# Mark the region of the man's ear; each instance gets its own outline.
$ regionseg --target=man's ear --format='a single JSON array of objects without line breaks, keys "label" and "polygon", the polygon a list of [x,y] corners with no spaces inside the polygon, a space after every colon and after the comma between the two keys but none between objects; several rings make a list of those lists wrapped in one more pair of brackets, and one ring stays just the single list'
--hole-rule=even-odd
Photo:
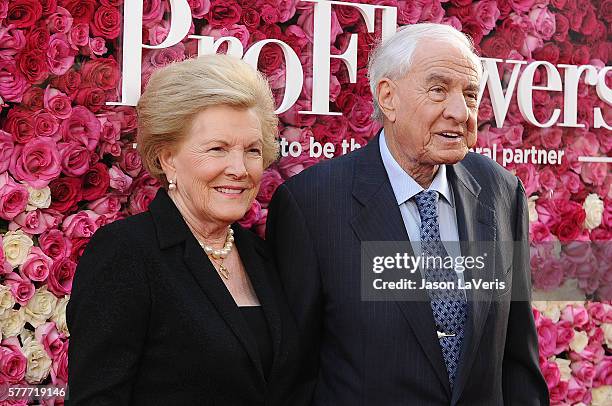
[{"label": "man's ear", "polygon": [[396,111],[393,102],[395,96],[396,88],[394,84],[390,79],[386,78],[382,78],[378,83],[377,88],[377,98],[378,104],[382,112],[388,121],[395,122],[396,118]]},{"label": "man's ear", "polygon": [[172,151],[168,148],[164,148],[159,155],[158,160],[159,158],[160,165],[162,169],[166,175],[167,179],[174,179],[176,173],[176,169],[174,165],[174,160]]}]

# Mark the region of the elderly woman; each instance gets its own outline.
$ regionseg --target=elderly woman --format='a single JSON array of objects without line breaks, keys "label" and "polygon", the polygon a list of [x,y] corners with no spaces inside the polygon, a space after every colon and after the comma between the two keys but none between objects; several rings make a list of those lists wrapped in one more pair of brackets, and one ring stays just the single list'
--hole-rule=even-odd
[{"label": "elderly woman", "polygon": [[71,336],[69,354],[69,405],[288,405],[300,403],[290,397],[297,353],[296,333],[264,242],[236,223],[248,210],[257,194],[264,169],[277,158],[277,124],[271,93],[264,78],[241,60],[214,54],[174,64],[154,73],[138,104],[139,128],[138,148],[146,168],[163,185],[145,213],[114,222],[96,232],[79,263],[67,312],[67,319]]}]

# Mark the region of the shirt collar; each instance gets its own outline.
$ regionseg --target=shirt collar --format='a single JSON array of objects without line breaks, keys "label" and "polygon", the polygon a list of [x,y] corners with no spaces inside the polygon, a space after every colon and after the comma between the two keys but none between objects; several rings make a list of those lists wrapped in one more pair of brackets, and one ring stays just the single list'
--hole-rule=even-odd
[{"label": "shirt collar", "polygon": [[[398,204],[400,205],[411,199],[417,194],[424,190],[409,174],[408,175],[395,159],[388,148],[384,134],[384,130],[382,130],[380,135],[379,142],[380,151],[383,163],[391,184],[395,196]],[[446,174],[446,165],[440,165],[438,170],[428,190],[435,190],[454,208],[454,200]]]}]

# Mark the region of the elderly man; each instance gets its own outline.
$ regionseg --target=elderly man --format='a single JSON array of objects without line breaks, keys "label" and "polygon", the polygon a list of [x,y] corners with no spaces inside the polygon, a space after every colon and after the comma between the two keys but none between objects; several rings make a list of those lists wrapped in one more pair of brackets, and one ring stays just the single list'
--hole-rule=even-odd
[{"label": "elderly man", "polygon": [[[482,68],[469,39],[449,26],[433,24],[407,25],[377,48],[371,59],[369,71],[377,118],[382,121],[383,131],[365,147],[348,155],[316,165],[280,186],[269,207],[268,240],[274,249],[283,285],[302,337],[303,353],[301,368],[305,391],[313,405],[483,405],[549,405],[547,387],[538,367],[537,337],[528,296],[517,294],[530,291],[529,259],[527,250],[528,214],[524,189],[518,179],[491,160],[468,151],[476,142],[479,83]],[[425,295],[423,300],[363,301],[361,272],[363,244],[372,241],[401,241],[403,245],[434,244],[444,241],[518,241],[498,259],[497,268],[503,263],[503,272],[498,275],[506,289],[477,296],[472,292],[451,296]],[[456,270],[423,271],[427,281],[457,277]]]}]

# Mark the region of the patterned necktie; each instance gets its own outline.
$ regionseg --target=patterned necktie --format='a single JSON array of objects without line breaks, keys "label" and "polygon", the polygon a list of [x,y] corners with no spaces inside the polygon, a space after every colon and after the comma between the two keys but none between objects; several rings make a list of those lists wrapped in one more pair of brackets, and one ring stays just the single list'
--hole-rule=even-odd
[{"label": "patterned necktie", "polygon": [[[463,295],[463,291],[456,289],[450,290],[430,290],[429,294],[432,311],[437,330],[447,335],[439,338],[439,341],[449,377],[450,384],[452,389],[455,380],[464,334],[464,328],[467,318],[467,304]],[[444,246],[441,241],[437,210],[437,199],[439,194],[435,191],[425,190],[414,196],[421,219],[420,234],[422,251],[425,257],[439,257],[444,258],[448,255]],[[453,281],[457,282],[457,275],[453,269],[438,268],[434,267],[424,267],[425,279],[430,282]]]}]

